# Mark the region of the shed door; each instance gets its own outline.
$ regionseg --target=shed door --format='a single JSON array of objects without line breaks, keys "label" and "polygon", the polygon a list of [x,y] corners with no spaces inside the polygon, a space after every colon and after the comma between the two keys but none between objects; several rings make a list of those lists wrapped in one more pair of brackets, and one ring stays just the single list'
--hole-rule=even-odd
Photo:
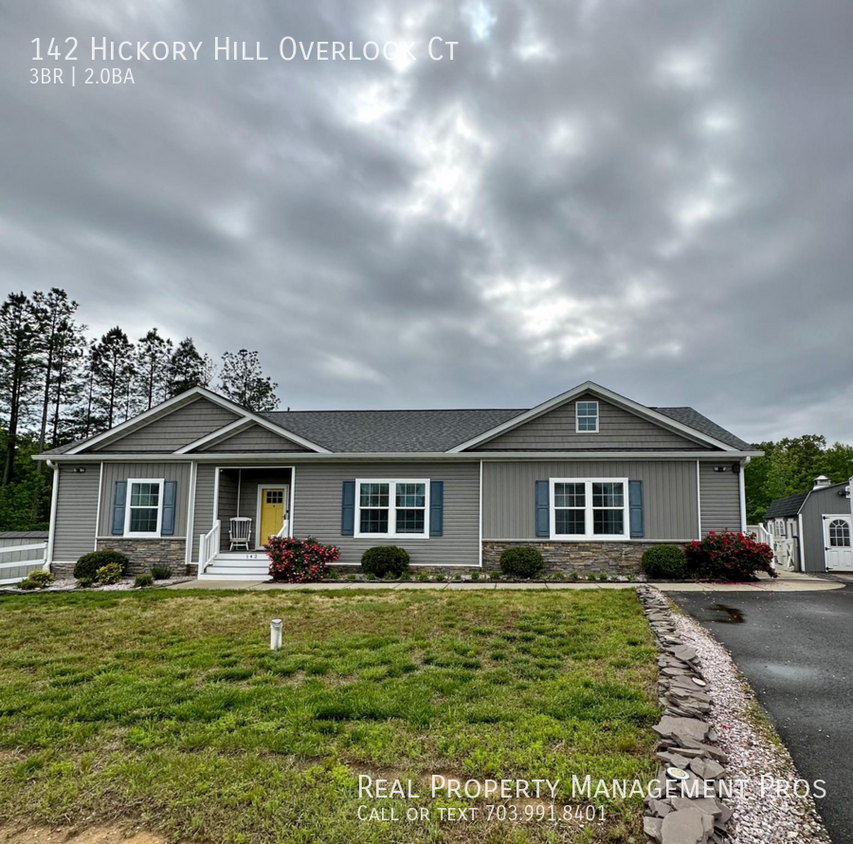
[{"label": "shed door", "polygon": [[826,571],[845,570],[843,571],[853,570],[853,545],[851,541],[851,515],[823,515]]}]

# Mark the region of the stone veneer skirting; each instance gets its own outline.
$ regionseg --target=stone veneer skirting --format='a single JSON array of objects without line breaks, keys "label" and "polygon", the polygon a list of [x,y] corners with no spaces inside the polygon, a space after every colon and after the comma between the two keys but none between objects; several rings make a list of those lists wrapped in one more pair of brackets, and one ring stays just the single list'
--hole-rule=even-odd
[{"label": "stone veneer skirting", "polygon": [[[185,539],[133,539],[117,537],[97,540],[97,551],[119,551],[130,559],[126,575],[132,576],[145,573],[150,573],[153,566],[158,565],[168,566],[172,571],[173,576],[185,575],[187,571],[185,559]],[[73,576],[74,563],[58,564],[54,563],[51,568],[54,575],[60,578]]]},{"label": "stone veneer skirting", "polygon": [[544,560],[543,578],[553,574],[568,575],[574,573],[581,575],[592,573],[615,575],[639,574],[642,554],[647,548],[663,543],[638,541],[572,542],[538,541],[483,541],[483,571],[500,570],[500,556],[504,550],[514,547],[532,547],[539,550]]}]

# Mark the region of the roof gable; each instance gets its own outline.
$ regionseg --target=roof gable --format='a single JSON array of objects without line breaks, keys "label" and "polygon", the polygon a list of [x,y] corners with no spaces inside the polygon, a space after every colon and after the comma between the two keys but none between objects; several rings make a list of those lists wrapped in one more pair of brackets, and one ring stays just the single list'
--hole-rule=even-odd
[{"label": "roof gable", "polygon": [[[629,450],[636,451],[695,450],[701,441],[674,432],[588,392],[583,394],[475,447],[476,450],[499,451],[516,451]],[[577,432],[576,427],[576,404],[581,401],[596,401],[598,405],[598,432]]]},{"label": "roof gable", "polygon": [[[476,448],[547,414],[583,397],[587,397],[606,402],[632,414],[655,424],[661,428],[681,435],[691,446],[698,442],[704,447],[726,451],[737,450],[737,447],[695,429],[654,409],[642,405],[592,382],[588,381],[539,405],[492,429],[454,447],[450,452],[458,452]],[[597,442],[601,442],[599,433],[598,438]]]},{"label": "roof gable", "polygon": [[237,414],[200,396],[193,401],[177,406],[174,410],[99,444],[92,450],[102,452],[145,453],[170,453],[239,419]]},{"label": "roof gable", "polygon": [[199,450],[209,452],[249,453],[254,452],[303,452],[308,451],[305,447],[258,424],[251,424],[237,431],[229,433],[203,446]]}]

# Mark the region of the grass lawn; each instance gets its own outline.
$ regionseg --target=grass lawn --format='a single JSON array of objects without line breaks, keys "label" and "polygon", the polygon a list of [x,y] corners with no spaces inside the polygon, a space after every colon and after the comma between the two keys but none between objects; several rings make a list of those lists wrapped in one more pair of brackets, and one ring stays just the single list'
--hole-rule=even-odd
[{"label": "grass lawn", "polygon": [[[641,800],[607,803],[604,824],[492,821],[449,821],[387,822],[358,820],[359,805],[396,810],[399,817],[411,806],[483,806],[483,801],[430,800],[428,776],[561,780],[556,809],[569,802],[572,775],[647,781],[654,773],[652,724],[657,718],[655,648],[633,590],[579,591],[210,592],[153,590],[146,592],[35,595],[0,597],[0,820],[84,824],[118,820],[162,831],[170,838],[214,842],[563,842],[641,840]],[[358,799],[358,774],[417,780],[418,801]],[[284,618],[284,648],[274,654],[267,649],[270,618]]]}]

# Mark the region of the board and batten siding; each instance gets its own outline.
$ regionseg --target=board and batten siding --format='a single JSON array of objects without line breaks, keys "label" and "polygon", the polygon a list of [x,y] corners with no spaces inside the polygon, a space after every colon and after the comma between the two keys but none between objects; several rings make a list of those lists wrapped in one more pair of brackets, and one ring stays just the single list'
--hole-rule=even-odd
[{"label": "board and batten siding", "polygon": [[[741,531],[740,487],[739,474],[732,470],[732,462],[720,463],[701,462],[700,467],[700,486],[701,520],[703,536],[712,531],[717,533]],[[715,471],[715,466],[724,466],[726,471],[720,472]]]},{"label": "board and batten siding", "polygon": [[[322,543],[337,545],[341,550],[340,564],[359,565],[363,551],[378,545],[397,545],[409,551],[412,565],[479,565],[480,552],[479,533],[479,464],[475,462],[425,463],[354,463],[338,464],[314,463],[299,465],[296,470],[292,515],[294,537],[314,536]],[[341,510],[343,481],[360,479],[406,479],[423,478],[444,482],[443,536],[416,539],[400,536],[392,538],[359,538],[341,535]]]},{"label": "board and batten siding", "polygon": [[801,509],[803,537],[802,536],[804,568],[808,572],[820,572],[826,570],[826,537],[824,531],[824,515],[838,515],[851,516],[850,501],[844,493],[844,484],[812,490]]},{"label": "board and batten siding", "polygon": [[86,471],[81,473],[75,472],[75,465],[61,465],[58,476],[57,504],[53,553],[53,561],[63,563],[76,562],[79,557],[95,550],[95,545],[100,477],[100,465],[88,463],[85,467]]},{"label": "board and batten siding", "polygon": [[205,399],[201,398],[177,409],[118,438],[110,441],[95,450],[102,452],[141,453],[170,453],[233,422],[239,417],[234,413]]},{"label": "board and batten siding", "polygon": [[253,425],[247,429],[223,440],[217,442],[204,450],[208,452],[304,452],[308,450],[285,437],[276,434],[259,425]]},{"label": "board and batten siding", "polygon": [[103,481],[98,528],[98,536],[105,537],[112,537],[112,513],[115,495],[115,481],[125,481],[130,478],[139,479],[160,479],[177,482],[174,538],[181,538],[186,535],[187,515],[191,464],[171,462],[157,463],[105,463],[103,465]]},{"label": "board and batten siding", "polygon": [[556,478],[625,478],[643,481],[645,539],[680,541],[696,539],[698,534],[698,517],[695,461],[636,461],[630,460],[586,461],[484,461],[483,466],[483,540],[537,540],[535,524],[535,481]]},{"label": "board and batten siding", "polygon": [[[682,436],[614,405],[592,396],[581,396],[542,415],[477,447],[476,450],[494,451],[553,450],[571,450],[576,448],[595,449],[610,449],[615,448],[660,450],[671,449],[696,449],[697,443],[693,440]],[[599,401],[599,433],[576,433],[575,401]]]}]

